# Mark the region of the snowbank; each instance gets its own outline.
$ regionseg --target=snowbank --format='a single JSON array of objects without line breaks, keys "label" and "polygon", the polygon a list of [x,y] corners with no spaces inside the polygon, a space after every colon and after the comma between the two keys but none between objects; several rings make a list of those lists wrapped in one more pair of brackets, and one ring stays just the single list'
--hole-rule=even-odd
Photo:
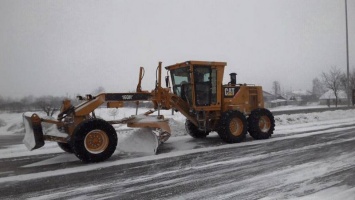
[{"label": "snowbank", "polygon": [[24,126],[22,118],[22,113],[13,113],[1,112],[0,115],[0,135],[22,134],[24,134]]},{"label": "snowbank", "polygon": [[[298,124],[304,124],[318,122],[325,122],[333,120],[354,119],[355,114],[355,110],[340,110],[336,111],[330,111],[320,112],[314,113],[302,114],[281,115],[275,116],[275,121],[277,129],[283,126]],[[0,135],[24,134],[24,127],[22,117],[22,113],[0,113]],[[184,122],[185,124],[185,118],[180,112],[176,112],[172,115],[170,110],[166,111],[164,110],[160,113],[165,116],[165,118],[169,119],[169,124],[171,128],[172,132],[172,137],[187,135],[185,131]],[[113,116],[108,108],[99,108],[96,112],[96,116],[106,120],[110,120],[119,119],[133,115],[137,112],[134,108],[124,108],[118,109],[117,115]],[[131,130],[125,125],[115,125],[115,129],[119,132],[120,130],[124,131]],[[149,110],[147,109],[140,109],[138,113],[140,114]],[[42,117],[45,115],[42,113],[37,113]],[[291,107],[287,107],[283,109],[288,109]]]},{"label": "snowbank", "polygon": [[303,114],[305,113],[299,114],[295,114],[289,115],[285,114],[283,115],[275,116],[275,120],[276,126],[279,126],[293,124],[300,124],[307,123],[324,121],[328,121],[338,119],[354,119],[355,115],[355,110],[339,110],[335,111],[327,111],[323,112],[311,113]]}]

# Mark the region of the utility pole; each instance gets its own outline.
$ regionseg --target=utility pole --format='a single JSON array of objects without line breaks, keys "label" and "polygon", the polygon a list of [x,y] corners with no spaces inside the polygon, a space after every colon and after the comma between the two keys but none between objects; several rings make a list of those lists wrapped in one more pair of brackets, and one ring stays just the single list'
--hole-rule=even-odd
[{"label": "utility pole", "polygon": [[348,16],[347,12],[348,14],[347,5],[347,0],[345,0],[345,11],[346,27],[346,45],[347,67],[347,91],[348,103],[348,107],[350,107],[350,97],[351,93],[350,88],[349,71],[349,53],[348,36]]}]

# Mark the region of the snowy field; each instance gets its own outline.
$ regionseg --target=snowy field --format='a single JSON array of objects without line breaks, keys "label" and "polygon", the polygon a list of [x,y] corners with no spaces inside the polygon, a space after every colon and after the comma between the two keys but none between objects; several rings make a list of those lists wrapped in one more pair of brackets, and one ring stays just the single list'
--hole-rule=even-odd
[{"label": "snowy field", "polygon": [[[335,131],[342,132],[353,130],[355,122],[355,110],[339,110],[305,114],[279,115],[275,117],[276,127],[272,140],[252,141],[249,136],[247,142],[227,145],[220,141],[216,133],[210,133],[211,141],[190,142],[191,138],[184,132],[184,124],[185,118],[178,112],[171,116],[171,111],[162,111],[165,117],[170,119],[169,123],[172,130],[172,136],[165,145],[170,150],[157,155],[145,154],[140,155],[128,153],[127,159],[114,159],[126,152],[126,148],[117,149],[111,161],[96,164],[71,167],[42,172],[36,172],[11,176],[2,176],[9,172],[0,172],[0,184],[5,184],[10,182],[27,181],[36,179],[53,177],[93,171],[99,168],[103,169],[121,165],[165,159],[177,158],[197,153],[226,150],[233,147],[243,148],[261,144],[266,148],[272,148],[264,145],[276,141],[285,141],[292,138],[299,139],[330,134]],[[329,174],[335,173],[344,167],[349,168],[355,165],[355,152],[334,157],[302,164],[274,171],[266,175],[258,176],[242,181],[245,185],[259,183],[257,179],[269,179],[271,185],[275,184],[275,187],[282,187],[278,184],[285,185],[304,181],[305,185],[300,185],[294,190],[290,189],[262,198],[266,200],[275,199],[336,199],[355,200],[355,188],[351,186],[336,186],[334,182],[341,182],[337,179],[327,184],[308,183]],[[68,163],[78,161],[75,156],[68,154],[63,154],[55,142],[47,142],[43,148],[30,152],[23,144],[11,145],[0,149],[0,159],[14,159],[29,156],[53,154],[59,153],[58,156],[18,167],[22,169],[28,169],[62,163]],[[24,131],[22,120],[22,114],[14,113],[0,113],[0,135],[22,135]],[[288,149],[282,149],[280,154],[271,152],[263,154],[253,154],[249,156],[227,160],[208,161],[206,165],[191,166],[195,169],[202,170],[217,166],[232,165],[238,163],[249,163],[254,160],[283,155]],[[113,117],[111,109],[102,108],[97,110],[96,115],[107,120],[119,119],[135,114],[135,109],[127,108],[122,108]],[[353,138],[343,139],[338,136],[336,140],[321,144],[317,144],[300,148],[297,152],[307,149],[315,151],[325,145],[332,146],[344,141],[353,142]],[[43,194],[37,193],[33,199],[51,199],[62,198],[65,191],[51,194]],[[76,196],[86,190],[95,192],[102,186],[84,186],[72,190]],[[119,139],[133,131],[123,125],[115,125]],[[185,194],[190,199],[194,199],[198,193]],[[86,195],[74,199],[86,199]],[[297,197],[297,193],[303,193],[302,197]],[[175,173],[184,173],[182,169]],[[280,179],[287,180],[281,184]],[[229,198],[222,195],[220,199]],[[139,113],[146,112],[142,108]],[[215,190],[210,188],[209,193]],[[290,109],[288,106],[283,109]]]},{"label": "snowy field", "polygon": [[[345,123],[353,121],[355,114],[355,110],[341,110],[337,111],[329,111],[303,114],[279,115],[275,116],[276,130],[285,130],[291,125],[300,125],[300,127],[307,127],[323,125],[337,123],[340,121]],[[12,113],[0,112],[0,135],[24,134],[24,127],[22,117],[22,113]],[[170,120],[169,123],[172,129],[172,137],[187,135],[184,129],[185,117],[177,112],[172,115],[171,111],[163,111],[160,113]],[[108,120],[115,120],[135,115],[136,110],[132,108],[121,108],[116,111],[118,111],[114,116],[112,110],[117,110],[115,109],[101,108],[96,110],[96,116]],[[283,106],[270,109],[272,111],[294,110],[312,108],[325,108],[325,106],[316,106]],[[126,125],[115,125],[116,130],[127,129]],[[140,108],[138,114],[148,111],[148,109]],[[38,113],[41,117],[45,117],[45,113],[40,112]]]}]

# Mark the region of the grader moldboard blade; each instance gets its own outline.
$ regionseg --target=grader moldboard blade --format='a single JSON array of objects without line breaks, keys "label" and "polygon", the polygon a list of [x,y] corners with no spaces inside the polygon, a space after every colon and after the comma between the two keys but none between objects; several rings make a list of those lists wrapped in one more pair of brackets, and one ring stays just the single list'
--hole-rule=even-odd
[{"label": "grader moldboard blade", "polygon": [[137,115],[131,117],[125,121],[127,123],[127,127],[138,128],[126,135],[119,135],[119,141],[118,148],[125,151],[132,152],[137,152],[152,153],[156,154],[161,143],[167,141],[170,136],[171,132],[168,121],[161,116],[141,115]]},{"label": "grader moldboard blade", "polygon": [[36,114],[27,112],[23,114],[23,118],[25,127],[25,136],[23,140],[23,142],[28,149],[31,150],[37,149],[45,145],[44,140],[42,127],[41,122],[41,118]]}]

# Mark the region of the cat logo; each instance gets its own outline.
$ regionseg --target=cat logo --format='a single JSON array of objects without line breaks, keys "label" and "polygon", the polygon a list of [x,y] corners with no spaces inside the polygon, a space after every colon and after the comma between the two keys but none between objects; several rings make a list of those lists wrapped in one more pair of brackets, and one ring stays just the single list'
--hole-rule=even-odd
[{"label": "cat logo", "polygon": [[229,88],[224,88],[224,96],[227,97],[233,97],[236,93],[238,91],[237,88],[231,87],[227,87]]},{"label": "cat logo", "polygon": [[133,96],[134,95],[123,95],[122,98],[124,100],[132,100]]}]

